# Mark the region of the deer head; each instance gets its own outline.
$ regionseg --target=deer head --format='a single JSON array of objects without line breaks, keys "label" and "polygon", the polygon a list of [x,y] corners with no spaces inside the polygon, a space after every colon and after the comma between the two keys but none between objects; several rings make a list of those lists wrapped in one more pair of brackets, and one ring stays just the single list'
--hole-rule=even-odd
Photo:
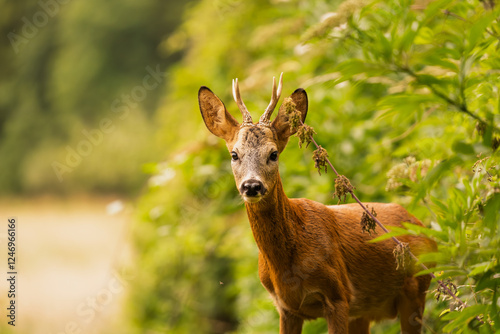
[{"label": "deer head", "polygon": [[[280,97],[282,88],[282,73],[276,89],[276,81],[274,77],[271,101],[260,119],[258,123],[254,123],[250,114],[242,100],[239,92],[238,79],[233,80],[233,96],[243,116],[243,120],[241,124],[228,112],[223,103],[209,88],[202,86],[198,92],[199,105],[203,119],[209,131],[215,135],[225,140],[228,149],[231,155],[231,164],[237,187],[244,200],[249,203],[255,203],[266,197],[275,186],[279,178],[279,166],[278,162],[279,156],[286,146],[290,136],[295,133],[291,131],[283,105],[279,110],[277,116],[271,123],[270,119]],[[297,110],[301,112],[301,118],[304,123],[308,107],[308,101],[306,91],[299,88],[290,96],[296,105]]]}]

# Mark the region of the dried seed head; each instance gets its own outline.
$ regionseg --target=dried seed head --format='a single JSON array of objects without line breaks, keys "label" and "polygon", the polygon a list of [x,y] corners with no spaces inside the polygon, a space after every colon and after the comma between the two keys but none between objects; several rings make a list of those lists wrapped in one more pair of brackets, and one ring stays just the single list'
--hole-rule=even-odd
[{"label": "dried seed head", "polygon": [[401,269],[406,269],[410,263],[411,261],[409,244],[404,242],[399,242],[396,246],[393,251],[394,256],[396,261],[396,269],[403,268]]},{"label": "dried seed head", "polygon": [[482,122],[477,122],[475,127],[476,129],[476,130],[481,137],[485,134],[486,128],[486,123]]},{"label": "dried seed head", "polygon": [[331,13],[319,23],[315,25],[306,31],[303,36],[303,40],[307,41],[314,38],[320,38],[324,36],[332,31],[332,29],[339,28],[345,25],[351,15],[356,11],[361,8],[365,7],[367,1],[363,0],[346,0],[341,3],[338,7],[336,13]]},{"label": "dried seed head", "polygon": [[476,161],[472,167],[472,171],[475,173],[477,172],[481,172],[485,166],[484,164],[490,157],[488,156],[484,158],[480,159],[481,155],[480,153],[479,155],[477,155],[478,160]]},{"label": "dried seed head", "polygon": [[319,147],[319,148],[313,152],[313,159],[315,162],[315,168],[317,168],[320,175],[321,175],[321,171],[324,167],[325,173],[327,173],[327,162],[328,154],[326,150],[320,146]]},{"label": "dried seed head", "polygon": [[286,115],[288,115],[296,111],[296,105],[292,98],[290,97],[288,97],[284,99],[283,104],[284,110]]},{"label": "dried seed head", "polygon": [[450,280],[452,279],[441,280],[441,284],[438,284],[436,289],[433,292],[435,295],[437,301],[439,301],[440,297],[443,296],[442,300],[453,298],[449,293],[450,290],[455,296],[458,291],[457,286]]},{"label": "dried seed head", "polygon": [[339,175],[335,180],[335,190],[334,197],[338,197],[340,203],[340,201],[345,202],[348,194],[352,194],[352,192],[355,188],[356,187],[352,186],[348,178],[343,175]]},{"label": "dried seed head", "polygon": [[386,191],[390,191],[395,190],[404,185],[403,184],[400,180],[408,178],[408,167],[405,163],[401,163],[397,165],[396,165],[390,169],[387,173],[387,177],[388,179],[386,187]]},{"label": "dried seed head", "polygon": [[496,135],[492,138],[491,148],[492,146],[493,151],[496,151],[500,146],[500,136]]},{"label": "dried seed head", "polygon": [[409,156],[403,159],[403,160],[405,164],[409,167],[416,163],[417,160],[416,159],[414,156]]},{"label": "dried seed head", "polygon": [[301,113],[296,108],[296,103],[289,97],[288,97],[284,99],[283,105],[285,113],[288,117],[288,122],[290,126],[290,130],[293,132],[297,131],[297,128],[300,127],[301,123]]},{"label": "dried seed head", "polygon": [[306,148],[308,147],[312,140],[312,136],[316,133],[313,128],[307,125],[308,124],[304,124],[298,128],[296,135],[299,139],[299,147],[301,148],[304,143],[306,144]]},{"label": "dried seed head", "polygon": [[415,157],[411,156],[405,158],[402,163],[398,164],[391,168],[387,174],[388,182],[387,180],[386,191],[391,191],[400,189],[404,185],[403,181],[408,180],[414,183],[418,181],[419,176],[423,178],[425,176],[432,166],[432,162],[428,159],[417,161]]},{"label": "dried seed head", "polygon": [[[362,232],[368,232],[371,237],[371,231],[375,232],[376,223],[374,219],[365,211],[362,213],[361,224]],[[374,217],[378,216],[377,215],[377,214],[372,206],[371,212]]]}]

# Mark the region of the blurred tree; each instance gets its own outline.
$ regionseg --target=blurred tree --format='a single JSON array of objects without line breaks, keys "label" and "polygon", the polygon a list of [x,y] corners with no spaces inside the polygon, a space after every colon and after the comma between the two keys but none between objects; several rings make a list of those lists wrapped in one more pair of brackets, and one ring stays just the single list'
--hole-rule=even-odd
[{"label": "blurred tree", "polygon": [[[151,120],[164,86],[164,76],[146,82],[148,89],[141,88],[149,72],[165,73],[168,66],[179,58],[180,53],[164,54],[159,47],[161,41],[169,35],[180,22],[182,10],[189,2],[147,0],[138,2],[133,0],[99,2],[95,1],[75,2],[48,0],[17,3],[1,1],[2,8],[0,32],[4,37],[0,51],[0,178],[0,191],[4,193],[21,192],[95,190],[129,192],[140,187],[144,180],[141,174],[141,164],[154,157],[158,150],[150,133],[154,132]],[[75,167],[67,166],[68,146],[77,151],[80,143],[88,139],[82,132],[98,129],[103,118],[111,119],[115,128],[101,140],[91,144],[90,153]],[[55,160],[71,169],[62,183],[52,165]],[[117,118],[116,109],[126,106],[130,112],[126,117]]]}]

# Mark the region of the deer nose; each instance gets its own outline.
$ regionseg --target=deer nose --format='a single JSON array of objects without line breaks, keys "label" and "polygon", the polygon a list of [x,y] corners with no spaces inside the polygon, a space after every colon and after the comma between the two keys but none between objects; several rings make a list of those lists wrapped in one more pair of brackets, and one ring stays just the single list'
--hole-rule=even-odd
[{"label": "deer nose", "polygon": [[244,181],[241,186],[241,193],[246,196],[250,197],[254,197],[259,195],[263,195],[265,191],[264,192],[264,187],[262,182],[254,179],[249,179],[251,180]]}]

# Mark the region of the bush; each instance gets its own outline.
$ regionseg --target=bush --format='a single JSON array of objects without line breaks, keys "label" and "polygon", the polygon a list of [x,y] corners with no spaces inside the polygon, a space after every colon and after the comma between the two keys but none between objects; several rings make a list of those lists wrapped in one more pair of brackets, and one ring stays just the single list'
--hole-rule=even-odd
[{"label": "bush", "polygon": [[[458,297],[469,306],[464,308],[439,291],[429,294],[423,321],[427,332],[492,333],[500,330],[498,303],[500,265],[498,261],[500,192],[498,160],[500,104],[498,88],[500,77],[498,8],[485,8],[487,2],[469,1],[438,1],[416,5],[409,1],[347,1],[334,5],[327,1],[249,2],[229,1],[202,1],[194,7],[178,33],[164,43],[173,50],[184,49],[187,55],[171,74],[172,81],[161,112],[162,137],[171,157],[165,162],[150,166],[151,186],[140,202],[137,244],[143,276],[133,300],[136,327],[179,333],[276,332],[278,327],[277,313],[257,277],[257,252],[229,169],[229,155],[223,144],[205,129],[197,108],[196,93],[200,85],[209,85],[237,117],[230,93],[230,78],[239,77],[243,98],[250,111],[263,110],[268,100],[272,77],[284,71],[284,96],[300,86],[308,90],[310,105],[307,122],[315,128],[317,141],[329,151],[330,159],[341,173],[349,177],[362,201],[394,201],[402,204],[429,226],[429,230],[410,228],[407,233],[425,234],[438,241],[439,251],[421,259],[437,261],[436,276],[458,290]],[[282,158],[281,172],[286,193],[291,197],[306,197],[333,205],[333,173],[319,176],[313,168],[310,152],[300,151],[293,138]],[[372,326],[372,333],[398,333],[400,325],[393,320]],[[306,324],[304,333],[326,332],[324,321],[320,320]]]}]

